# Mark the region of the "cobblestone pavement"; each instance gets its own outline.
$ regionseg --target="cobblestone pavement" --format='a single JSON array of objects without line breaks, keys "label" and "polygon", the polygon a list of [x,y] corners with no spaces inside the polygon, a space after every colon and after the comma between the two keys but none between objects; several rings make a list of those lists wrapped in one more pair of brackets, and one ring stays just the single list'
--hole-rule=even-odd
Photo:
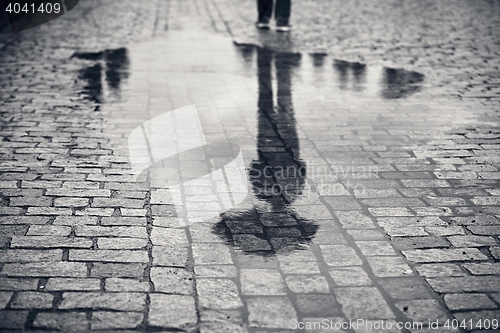
[{"label": "cobblestone pavement", "polygon": [[[431,49],[414,46],[415,52],[430,53],[408,67],[399,53],[379,52],[395,65],[373,61],[376,53],[367,42],[356,61],[307,47],[308,36],[280,35],[270,30],[249,36],[229,12],[230,1],[175,0],[143,2],[84,1],[63,17],[17,35],[1,35],[0,66],[1,159],[0,278],[0,329],[5,332],[23,331],[292,332],[299,322],[369,320],[371,325],[386,323],[382,329],[346,326],[340,331],[439,332],[464,331],[443,326],[449,318],[464,320],[467,332],[500,318],[499,176],[497,96],[494,87],[495,65],[468,66],[479,58],[459,53],[473,75],[469,82],[462,69],[428,64],[434,51],[432,34],[422,39]],[[192,224],[185,228],[176,214],[169,181],[189,178],[207,170],[205,151],[199,151],[153,167],[136,181],[129,162],[128,135],[141,124],[166,112],[195,103],[207,143],[228,142],[240,147],[248,170],[250,193],[244,202],[216,218],[205,220],[219,209],[218,194],[204,180],[184,187],[182,194],[205,208],[187,216]],[[486,15],[484,21],[474,20],[489,34],[480,39],[473,24],[463,35],[464,15],[453,16],[458,34],[475,45],[471,49],[495,62],[494,17]],[[455,99],[462,83],[476,82],[481,73],[488,76],[480,98]],[[421,322],[426,325],[439,321],[438,329],[395,328],[397,322]],[[306,0],[293,8],[297,27],[301,27],[300,15],[315,4]],[[366,11],[350,11],[348,18],[365,17],[375,5],[355,3]],[[457,86],[440,89],[445,79],[464,74]],[[250,2],[241,2],[240,17],[250,17]],[[407,21],[424,17],[416,3]],[[477,8],[499,8],[491,3],[477,1]],[[456,8],[466,11],[471,2],[455,2]],[[359,35],[346,33],[345,44],[358,39]],[[390,5],[375,9],[391,16]],[[314,10],[320,20],[327,10]],[[320,332],[329,330],[307,329],[303,332]],[[403,34],[399,40],[414,41]]]}]

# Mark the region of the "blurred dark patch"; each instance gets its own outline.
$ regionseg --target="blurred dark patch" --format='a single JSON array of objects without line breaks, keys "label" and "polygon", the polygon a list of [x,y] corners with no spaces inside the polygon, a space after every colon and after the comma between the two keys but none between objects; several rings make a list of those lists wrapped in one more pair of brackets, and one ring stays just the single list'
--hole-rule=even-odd
[{"label": "blurred dark patch", "polygon": [[421,84],[424,80],[424,75],[417,72],[411,71],[407,71],[403,69],[384,68],[384,73],[383,80],[384,86],[382,90],[382,97],[386,99],[393,99],[404,98],[408,96],[421,90]]},{"label": "blurred dark patch", "polygon": [[[119,48],[119,49],[100,51],[102,52],[94,52],[74,53],[73,58],[96,62],[94,64],[84,68],[79,72],[79,79],[86,81],[82,94],[88,99],[98,103],[120,99],[120,89],[123,81],[129,77],[129,73],[130,61],[128,56],[128,52],[126,48]],[[105,92],[103,78],[106,83],[107,90]]]}]

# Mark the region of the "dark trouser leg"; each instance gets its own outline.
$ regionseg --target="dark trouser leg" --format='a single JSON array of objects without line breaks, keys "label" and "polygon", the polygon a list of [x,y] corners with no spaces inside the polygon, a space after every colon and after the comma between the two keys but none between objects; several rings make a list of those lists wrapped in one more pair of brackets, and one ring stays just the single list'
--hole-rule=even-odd
[{"label": "dark trouser leg", "polygon": [[258,22],[261,23],[269,23],[270,20],[272,16],[273,0],[257,0],[258,10]]},{"label": "dark trouser leg", "polygon": [[285,26],[289,25],[289,21],[291,10],[291,0],[276,0],[275,16],[277,23],[278,26]]}]

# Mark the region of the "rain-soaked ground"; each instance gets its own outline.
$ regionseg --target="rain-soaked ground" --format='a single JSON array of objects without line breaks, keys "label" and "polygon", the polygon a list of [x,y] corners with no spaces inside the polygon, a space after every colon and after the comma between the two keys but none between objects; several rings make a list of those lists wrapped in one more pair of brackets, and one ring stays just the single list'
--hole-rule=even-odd
[{"label": "rain-soaked ground", "polygon": [[[167,32],[157,32],[155,38],[110,49],[80,48],[65,59],[71,78],[67,88],[49,90],[56,98],[31,112],[33,86],[13,91],[2,107],[4,164],[7,176],[2,176],[3,224],[13,228],[3,251],[0,282],[4,329],[80,331],[105,330],[220,332],[318,332],[341,328],[345,332],[376,331],[415,332],[432,324],[432,332],[456,331],[450,319],[458,318],[468,332],[487,319],[492,328],[500,316],[498,172],[498,121],[478,103],[445,98],[421,72],[335,59],[327,53],[302,53],[295,49],[291,37],[264,30],[259,45],[233,43],[229,37],[203,30],[188,16],[185,2],[176,2]],[[21,77],[5,69],[8,83]],[[13,163],[33,164],[23,169]],[[173,111],[187,106],[182,114]]]},{"label": "rain-soaked ground", "polygon": [[[489,166],[474,167],[469,144],[452,142],[468,132],[463,127],[471,128],[482,123],[472,105],[435,98],[425,76],[417,72],[338,60],[324,54],[305,54],[287,51],[282,42],[278,49],[248,45],[234,45],[226,38],[213,34],[171,31],[166,36],[122,49],[74,55],[90,61],[79,77],[86,81],[85,97],[97,102],[110,127],[122,134],[148,120],[175,109],[193,104],[197,107],[207,145],[224,142],[238,145],[243,155],[249,194],[242,203],[221,204],[220,189],[209,182],[197,182],[184,186],[183,199],[202,202],[195,210],[188,207],[182,222],[177,222],[168,188],[173,179],[181,183],[213,172],[217,151],[192,150],[187,154],[170,157],[169,162],[157,161],[146,181],[151,190],[150,213],[152,228],[190,224],[187,228],[190,251],[187,267],[191,267],[198,282],[198,300],[202,308],[234,309],[243,305],[250,315],[240,319],[251,327],[292,328],[289,320],[316,321],[322,318],[388,320],[426,322],[451,318],[437,292],[443,291],[424,282],[429,270],[450,270],[450,264],[414,265],[420,262],[447,262],[439,256],[459,255],[449,260],[491,260],[489,252],[469,248],[439,252],[451,246],[442,236],[457,233],[455,218],[466,219],[472,212],[481,213],[457,196],[461,187],[478,188],[493,186],[497,182],[481,179],[459,179],[465,174],[456,171],[477,170],[492,171]],[[163,240],[152,240],[153,267],[158,255],[178,265],[178,253],[169,253],[176,242],[166,233]],[[263,31],[268,41],[283,36]],[[124,143],[116,143],[115,149],[126,150]],[[204,295],[204,283],[208,283],[209,293]]]}]

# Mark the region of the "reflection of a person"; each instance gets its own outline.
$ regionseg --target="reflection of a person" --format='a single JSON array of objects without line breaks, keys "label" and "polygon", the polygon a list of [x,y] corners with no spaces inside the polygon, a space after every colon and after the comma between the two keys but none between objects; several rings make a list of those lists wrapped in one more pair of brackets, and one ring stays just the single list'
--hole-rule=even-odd
[{"label": "reflection of a person", "polygon": [[299,143],[296,130],[291,90],[291,70],[298,65],[300,60],[300,55],[296,54],[278,53],[274,55],[278,87],[277,92],[277,104],[274,108],[271,70],[273,55],[271,51],[258,48],[258,78],[259,82],[258,121],[258,142],[259,160],[253,162],[251,168],[253,172],[250,176],[252,182],[254,194],[261,200],[278,197],[282,194],[291,204],[300,193],[304,185],[306,165],[300,161],[299,152]]},{"label": "reflection of a person", "polygon": [[[289,251],[299,249],[301,244],[307,243],[315,233],[317,229],[317,225],[299,216],[291,209],[290,205],[301,194],[304,187],[306,172],[306,164],[299,159],[299,142],[296,129],[292,98],[292,71],[300,62],[300,54],[274,53],[266,49],[257,48],[257,56],[259,89],[258,94],[258,137],[257,145],[259,158],[251,163],[249,174],[255,204],[250,210],[225,213],[216,228],[220,233],[221,223],[231,231],[233,242],[247,252],[268,253],[260,251]],[[272,83],[272,72],[273,62],[276,69],[277,89],[276,95],[277,103],[274,103]]]},{"label": "reflection of a person", "polygon": [[339,60],[335,60],[334,67],[337,72],[339,76],[339,87],[342,91],[348,89],[349,79],[349,72],[351,72],[353,79],[352,83],[352,87],[354,91],[361,91],[364,89],[366,65],[360,63],[343,61]]}]

